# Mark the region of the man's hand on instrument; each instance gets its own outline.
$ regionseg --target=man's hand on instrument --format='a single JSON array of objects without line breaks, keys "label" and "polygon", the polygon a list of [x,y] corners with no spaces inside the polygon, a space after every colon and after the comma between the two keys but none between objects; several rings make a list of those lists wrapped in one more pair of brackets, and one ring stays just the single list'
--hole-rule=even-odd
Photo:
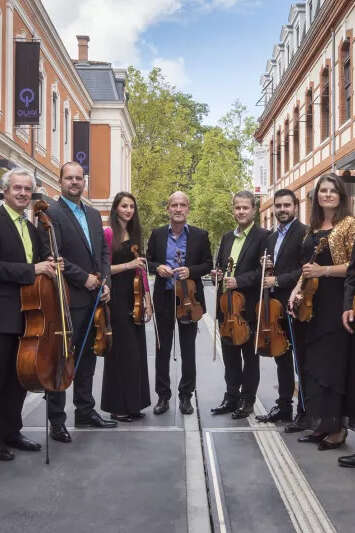
[{"label": "man's hand on instrument", "polygon": [[354,312],[351,308],[351,310],[344,311],[343,315],[342,316],[342,320],[344,328],[351,334],[353,335],[354,334],[354,330],[352,326],[354,325]]},{"label": "man's hand on instrument", "polygon": [[314,278],[318,278],[324,275],[325,271],[325,267],[321,266],[320,265],[316,263],[310,264],[311,263],[306,263],[302,268],[302,272],[303,276],[305,279]]},{"label": "man's hand on instrument", "polygon": [[[274,265],[270,255],[267,255],[266,257],[266,261],[265,268],[268,269],[273,269]],[[263,255],[260,259],[260,265],[263,266],[263,262],[264,258]]]},{"label": "man's hand on instrument", "polygon": [[100,299],[100,301],[104,303],[108,303],[110,300],[110,290],[108,286],[106,285],[104,285]]},{"label": "man's hand on instrument", "polygon": [[225,288],[228,289],[236,289],[237,287],[237,282],[235,278],[233,277],[226,277],[224,280]]},{"label": "man's hand on instrument", "polygon": [[275,276],[269,276],[264,278],[264,288],[273,288],[275,286],[276,278]]},{"label": "man's hand on instrument", "polygon": [[149,303],[145,308],[145,313],[144,322],[147,323],[151,320],[153,313],[152,307]]},{"label": "man's hand on instrument", "polygon": [[95,290],[100,284],[100,283],[97,277],[93,274],[89,274],[85,284],[85,287],[90,291]]},{"label": "man's hand on instrument", "polygon": [[36,275],[43,274],[52,279],[56,278],[55,277],[55,263],[52,261],[47,260],[42,262],[38,263],[35,264],[35,273]]},{"label": "man's hand on instrument", "polygon": [[[217,269],[217,276],[219,283],[223,278],[223,271],[221,269]],[[211,270],[210,274],[211,274],[212,279],[215,283],[216,279],[216,270]]]},{"label": "man's hand on instrument", "polygon": [[157,272],[160,277],[165,278],[169,278],[173,277],[174,273],[173,269],[172,269],[167,265],[162,265],[164,264],[157,266]]},{"label": "man's hand on instrument", "polygon": [[295,286],[295,288],[291,293],[290,297],[288,301],[288,313],[294,318],[296,318],[295,312],[297,308],[300,304],[303,298],[302,294],[299,292],[299,288]]},{"label": "man's hand on instrument", "polygon": [[181,280],[188,279],[190,275],[190,272],[188,267],[184,266],[176,268],[173,270],[174,274],[177,274],[177,278]]}]

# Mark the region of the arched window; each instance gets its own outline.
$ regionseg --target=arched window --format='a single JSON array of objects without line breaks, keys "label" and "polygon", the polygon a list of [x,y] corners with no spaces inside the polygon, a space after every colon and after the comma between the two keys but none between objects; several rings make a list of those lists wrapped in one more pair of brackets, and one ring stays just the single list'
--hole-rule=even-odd
[{"label": "arched window", "polygon": [[321,78],[321,141],[323,141],[330,136],[330,103],[329,80],[329,69],[328,67],[323,70]]},{"label": "arched window", "polygon": [[343,45],[341,51],[341,59],[340,66],[341,70],[340,77],[340,87],[341,91],[340,98],[340,122],[341,124],[351,118],[352,96],[352,91],[351,54],[350,39],[347,39]]},{"label": "arched window", "polygon": [[313,97],[312,89],[308,89],[306,97],[306,154],[309,154],[313,149],[313,100],[312,95]]},{"label": "arched window", "polygon": [[289,131],[289,121],[288,118],[285,122],[284,131],[284,151],[285,149],[284,156],[284,168],[286,174],[289,170],[289,136],[290,138]]},{"label": "arched window", "polygon": [[294,111],[293,118],[293,145],[294,161],[294,165],[296,165],[299,161],[300,157],[299,142],[299,109],[297,106]]},{"label": "arched window", "polygon": [[276,178],[278,182],[281,178],[281,131],[280,129],[277,133],[277,137],[276,142],[277,142],[276,151],[276,156],[277,170],[276,168],[277,173]]},{"label": "arched window", "polygon": [[270,177],[270,184],[271,186],[274,182],[274,143],[273,138],[270,142],[270,150],[269,159]]}]

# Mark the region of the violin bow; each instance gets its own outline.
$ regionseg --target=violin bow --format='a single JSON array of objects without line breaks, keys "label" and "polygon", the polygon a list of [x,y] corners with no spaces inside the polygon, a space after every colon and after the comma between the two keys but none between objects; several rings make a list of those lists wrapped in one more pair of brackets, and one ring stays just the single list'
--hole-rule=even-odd
[{"label": "violin bow", "polygon": [[157,342],[158,350],[160,350],[160,339],[157,324],[156,318],[155,307],[152,295],[150,290],[149,283],[149,272],[148,263],[146,257],[144,257],[145,263],[145,268],[147,276],[148,287],[148,291],[151,297],[151,302],[153,313],[153,323]]},{"label": "violin bow", "polygon": [[259,306],[258,317],[257,326],[257,330],[255,340],[255,355],[257,355],[258,341],[259,340],[260,326],[261,317],[262,303],[263,289],[265,274],[266,267],[267,253],[267,249],[265,249],[264,254],[262,257],[263,261],[262,268],[262,274],[260,290],[259,302],[260,302]]}]

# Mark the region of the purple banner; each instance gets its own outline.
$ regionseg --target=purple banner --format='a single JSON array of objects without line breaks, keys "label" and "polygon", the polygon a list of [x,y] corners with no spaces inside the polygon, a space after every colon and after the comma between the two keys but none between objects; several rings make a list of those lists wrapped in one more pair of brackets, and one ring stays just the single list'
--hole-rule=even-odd
[{"label": "purple banner", "polygon": [[83,168],[85,174],[89,175],[90,171],[90,123],[85,121],[74,121],[73,126],[73,160],[79,163]]},{"label": "purple banner", "polygon": [[40,46],[39,42],[18,42],[16,44],[15,87],[15,125],[38,125],[40,116],[39,111],[39,72]]}]

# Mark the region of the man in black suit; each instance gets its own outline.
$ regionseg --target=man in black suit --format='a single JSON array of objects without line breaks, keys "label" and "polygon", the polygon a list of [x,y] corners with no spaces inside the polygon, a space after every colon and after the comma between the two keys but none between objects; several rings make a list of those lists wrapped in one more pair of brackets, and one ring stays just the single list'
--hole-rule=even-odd
[{"label": "man in black suit", "polygon": [[0,460],[6,461],[14,459],[14,453],[7,447],[28,451],[38,451],[42,447],[38,443],[31,441],[21,433],[22,425],[21,413],[26,393],[18,381],[16,369],[16,362],[19,336],[23,335],[24,321],[21,309],[20,289],[22,285],[30,285],[34,283],[36,274],[44,274],[52,278],[55,276],[55,263],[51,260],[40,262],[42,256],[42,250],[36,228],[25,218],[24,211],[29,205],[36,186],[36,182],[33,176],[26,169],[16,168],[5,173],[1,180],[5,203],[0,208],[0,300],[1,304],[0,337]]},{"label": "man in black suit", "polygon": [[[355,329],[355,319],[353,307],[353,303],[355,295],[355,246],[354,244],[352,251],[351,259],[348,268],[344,286],[344,310],[342,318],[343,324],[346,330],[352,335],[351,343],[351,351],[349,361],[346,398],[345,403],[345,412],[349,419],[349,427],[355,431],[355,362],[354,358],[355,348],[355,337],[354,333]],[[340,466],[355,468],[355,454],[339,457],[338,462]]]},{"label": "man in black suit", "polygon": [[[110,277],[110,253],[104,237],[103,228],[100,213],[80,200],[85,187],[84,169],[76,162],[67,162],[61,169],[60,174],[61,196],[58,201],[52,204],[48,210],[48,214],[54,226],[59,252],[64,260],[64,276],[69,286],[70,298],[70,309],[73,326],[73,342],[75,346],[75,360],[77,360],[97,295],[99,283],[96,274],[101,274],[102,278]],[[95,403],[92,393],[93,378],[96,364],[96,358],[92,350],[94,338],[94,328],[92,327],[89,334],[74,380],[75,426],[107,428],[115,427],[117,422],[103,419],[94,409]],[[65,392],[49,393],[49,417],[51,424],[51,437],[61,442],[71,442],[71,437],[65,426]],[[106,302],[109,298],[109,287],[105,285],[102,298]],[[48,238],[41,229],[42,238]]]},{"label": "man in black suit", "polygon": [[[189,200],[185,193],[178,191],[170,196],[167,207],[170,223],[153,231],[148,243],[147,256],[150,271],[156,274],[154,293],[154,300],[158,330],[160,341],[160,349],[156,349],[156,391],[159,397],[158,402],[154,409],[154,413],[158,415],[167,411],[171,395],[169,369],[173,334],[175,326],[175,320],[174,275],[179,279],[191,279],[196,282],[197,294],[197,299],[202,305],[204,313],[206,310],[201,277],[212,269],[212,261],[208,232],[187,224],[187,218],[189,210]],[[197,323],[184,324],[178,321],[182,363],[182,375],[179,385],[180,411],[184,414],[190,414],[194,411],[190,400],[196,384],[195,342],[197,331]],[[184,261],[184,266],[179,266],[176,260],[176,251],[181,251]]]},{"label": "man in black suit", "polygon": [[[228,289],[237,290],[245,296],[246,304],[244,315],[251,329],[252,333],[248,341],[240,346],[233,345],[227,338],[222,338],[222,351],[225,369],[226,392],[222,403],[210,411],[215,415],[233,412],[232,417],[236,419],[245,418],[252,413],[260,377],[259,368],[259,358],[254,352],[255,309],[259,296],[260,272],[260,265],[259,260],[265,249],[265,240],[268,232],[255,224],[256,207],[254,195],[248,191],[240,191],[233,197],[233,213],[238,228],[225,234],[221,242],[216,264],[219,274],[226,271],[229,258],[233,257],[234,269],[234,275],[224,279],[224,286]],[[219,319],[223,319],[221,313]],[[244,364],[242,364],[242,355]]]},{"label": "man in black suit", "polygon": [[[269,257],[267,265],[274,268],[274,275],[265,277],[264,286],[272,290],[272,297],[280,301],[283,305],[285,318],[284,327],[290,339],[289,328],[286,316],[289,297],[301,274],[301,261],[302,245],[307,227],[296,218],[297,199],[293,191],[286,189],[281,189],[274,194],[274,214],[279,224],[276,230],[267,239],[266,246]],[[275,422],[279,421],[292,422],[292,402],[295,384],[294,377],[294,366],[292,352],[292,347],[286,353],[276,358],[279,392],[279,397],[276,401],[276,405],[265,415],[255,417],[260,422]],[[302,399],[299,397],[296,420],[286,426],[285,431],[290,432],[300,431],[308,426],[303,409]],[[298,364],[302,367],[302,350],[299,343],[297,347]],[[296,322],[297,337],[300,341],[302,324]]]}]

